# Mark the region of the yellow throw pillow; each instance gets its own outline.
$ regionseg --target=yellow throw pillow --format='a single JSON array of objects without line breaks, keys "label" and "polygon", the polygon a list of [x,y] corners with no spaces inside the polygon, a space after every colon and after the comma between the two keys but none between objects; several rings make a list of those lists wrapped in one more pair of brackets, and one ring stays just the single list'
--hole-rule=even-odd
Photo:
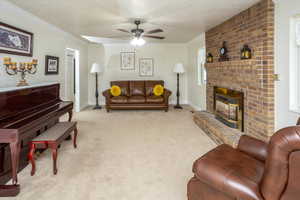
[{"label": "yellow throw pillow", "polygon": [[115,85],[113,85],[110,90],[110,92],[113,96],[117,97],[115,96],[120,96],[121,94],[121,88],[119,86]]},{"label": "yellow throw pillow", "polygon": [[164,92],[164,87],[162,85],[158,84],[159,85],[155,85],[153,89],[153,91],[154,95],[159,96],[161,96]]}]

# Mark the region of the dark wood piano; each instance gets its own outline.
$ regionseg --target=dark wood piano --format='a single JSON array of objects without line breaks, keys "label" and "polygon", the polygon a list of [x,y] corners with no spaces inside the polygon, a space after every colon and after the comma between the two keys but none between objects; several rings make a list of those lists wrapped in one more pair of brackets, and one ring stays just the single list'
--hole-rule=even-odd
[{"label": "dark wood piano", "polygon": [[[0,185],[0,196],[14,196],[18,194],[20,190],[20,186],[18,185],[17,172],[23,169],[28,163],[27,155],[29,151],[29,146],[28,144],[32,139],[58,122],[59,118],[64,114],[69,113],[69,122],[72,118],[73,102],[68,102],[60,100],[60,85],[57,83],[51,83],[35,86],[0,90]],[[3,185],[11,179],[12,179],[12,185]]]}]

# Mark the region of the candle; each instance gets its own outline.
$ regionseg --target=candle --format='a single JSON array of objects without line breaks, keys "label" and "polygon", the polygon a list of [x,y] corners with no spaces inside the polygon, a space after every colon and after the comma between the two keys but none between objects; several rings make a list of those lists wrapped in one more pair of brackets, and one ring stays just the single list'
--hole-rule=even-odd
[{"label": "candle", "polygon": [[20,67],[19,68],[20,70],[24,70],[25,68],[25,63],[20,63]]},{"label": "candle", "polygon": [[32,62],[33,65],[37,65],[38,61],[37,59],[33,59]]},{"label": "candle", "polygon": [[7,57],[4,58],[4,63],[5,65],[9,65],[11,62],[11,58]]},{"label": "candle", "polygon": [[27,66],[27,70],[31,70],[32,68],[32,63],[28,63]]},{"label": "candle", "polygon": [[11,63],[12,67],[12,70],[16,70],[17,68],[17,64],[18,63],[15,62]]}]

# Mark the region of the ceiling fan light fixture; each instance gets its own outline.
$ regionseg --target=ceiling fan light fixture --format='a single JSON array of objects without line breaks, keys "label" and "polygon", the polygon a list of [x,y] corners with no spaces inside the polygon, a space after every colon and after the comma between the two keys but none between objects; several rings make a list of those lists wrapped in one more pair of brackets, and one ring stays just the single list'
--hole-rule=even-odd
[{"label": "ceiling fan light fixture", "polygon": [[136,37],[132,39],[130,43],[131,45],[136,46],[143,46],[146,42],[143,38],[139,37],[139,38]]}]

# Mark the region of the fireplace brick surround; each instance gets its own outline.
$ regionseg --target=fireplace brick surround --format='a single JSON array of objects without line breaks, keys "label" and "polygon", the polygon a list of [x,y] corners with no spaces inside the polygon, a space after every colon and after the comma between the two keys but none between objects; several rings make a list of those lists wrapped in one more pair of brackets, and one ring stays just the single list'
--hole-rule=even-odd
[{"label": "fireplace brick surround", "polygon": [[[206,45],[207,53],[212,53],[214,57],[214,63],[206,63],[207,77],[207,111],[214,112],[213,94],[215,86],[222,87],[243,92],[244,94],[244,134],[250,135],[263,140],[268,140],[274,132],[274,5],[272,0],[261,0],[261,2],[242,12],[221,24],[213,28],[206,32]],[[218,62],[218,51],[221,46],[223,41],[226,41],[229,55],[230,61]],[[244,44],[249,45],[253,52],[252,60],[240,60],[240,51]]]}]

